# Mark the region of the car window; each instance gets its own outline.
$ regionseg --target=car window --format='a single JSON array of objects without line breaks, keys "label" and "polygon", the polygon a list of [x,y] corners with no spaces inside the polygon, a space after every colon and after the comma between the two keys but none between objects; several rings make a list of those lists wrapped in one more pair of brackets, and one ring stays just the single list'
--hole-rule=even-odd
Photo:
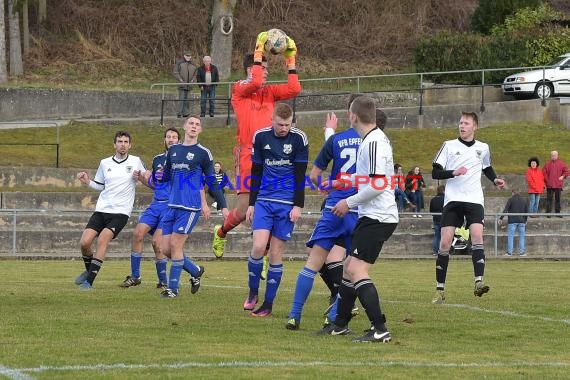
[{"label": "car window", "polygon": [[563,66],[564,63],[568,61],[568,57],[558,57],[545,66],[550,67],[548,66],[552,67]]}]

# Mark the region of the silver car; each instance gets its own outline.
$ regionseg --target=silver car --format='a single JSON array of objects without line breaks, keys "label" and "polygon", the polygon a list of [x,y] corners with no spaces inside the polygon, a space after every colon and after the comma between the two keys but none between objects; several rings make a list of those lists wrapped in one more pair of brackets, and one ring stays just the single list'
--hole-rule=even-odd
[{"label": "silver car", "polygon": [[565,94],[570,94],[570,53],[565,54],[557,57],[555,61],[547,65],[542,69],[528,71],[511,75],[505,78],[502,87],[504,95],[511,95],[518,99],[519,98],[534,96],[536,98],[545,99],[556,95]]}]

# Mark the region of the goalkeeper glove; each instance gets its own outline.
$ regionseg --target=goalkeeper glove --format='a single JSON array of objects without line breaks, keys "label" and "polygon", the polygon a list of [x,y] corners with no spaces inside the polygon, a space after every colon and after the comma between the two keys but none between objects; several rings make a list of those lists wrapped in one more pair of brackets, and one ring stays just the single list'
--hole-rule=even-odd
[{"label": "goalkeeper glove", "polygon": [[287,48],[283,54],[284,54],[285,60],[288,70],[295,69],[296,63],[296,59],[297,50],[295,42],[291,37],[287,36]]},{"label": "goalkeeper glove", "polygon": [[262,62],[262,59],[265,54],[265,44],[268,38],[268,34],[265,30],[264,32],[260,32],[257,37],[255,49],[254,54],[254,62]]}]

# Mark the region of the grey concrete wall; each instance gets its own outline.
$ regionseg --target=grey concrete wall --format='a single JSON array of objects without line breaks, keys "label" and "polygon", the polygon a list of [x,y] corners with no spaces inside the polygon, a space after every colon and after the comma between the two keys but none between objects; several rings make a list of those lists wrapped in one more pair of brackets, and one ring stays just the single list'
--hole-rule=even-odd
[{"label": "grey concrete wall", "polygon": [[[160,115],[161,103],[161,93],[153,93],[104,91],[74,91],[58,89],[25,89],[5,88],[0,90],[0,121],[47,119],[89,118],[104,117],[131,117]],[[168,114],[176,114],[175,103],[169,103],[166,108]],[[193,110],[199,110],[199,102],[192,102]],[[176,99],[177,95],[169,94],[167,97]],[[200,95],[193,94],[194,99]]]}]

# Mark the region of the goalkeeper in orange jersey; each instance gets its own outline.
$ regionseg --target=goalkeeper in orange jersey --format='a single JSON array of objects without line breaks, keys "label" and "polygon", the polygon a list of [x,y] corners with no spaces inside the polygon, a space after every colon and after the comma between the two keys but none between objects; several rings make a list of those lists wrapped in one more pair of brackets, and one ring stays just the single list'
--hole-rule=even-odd
[{"label": "goalkeeper in orange jersey", "polygon": [[236,178],[237,204],[236,208],[232,209],[222,225],[215,225],[214,230],[214,237],[212,247],[215,256],[219,258],[224,254],[227,233],[244,221],[249,202],[251,167],[252,143],[254,133],[260,129],[270,126],[275,102],[293,98],[301,92],[301,88],[296,69],[296,57],[297,49],[293,39],[287,36],[287,50],[283,53],[288,73],[287,83],[266,85],[268,73],[267,51],[264,47],[268,37],[267,32],[261,32],[257,38],[254,54],[247,53],[244,58],[244,69],[248,78],[236,82],[232,89],[231,101],[237,122],[237,145],[234,149],[234,153],[236,165]]}]

